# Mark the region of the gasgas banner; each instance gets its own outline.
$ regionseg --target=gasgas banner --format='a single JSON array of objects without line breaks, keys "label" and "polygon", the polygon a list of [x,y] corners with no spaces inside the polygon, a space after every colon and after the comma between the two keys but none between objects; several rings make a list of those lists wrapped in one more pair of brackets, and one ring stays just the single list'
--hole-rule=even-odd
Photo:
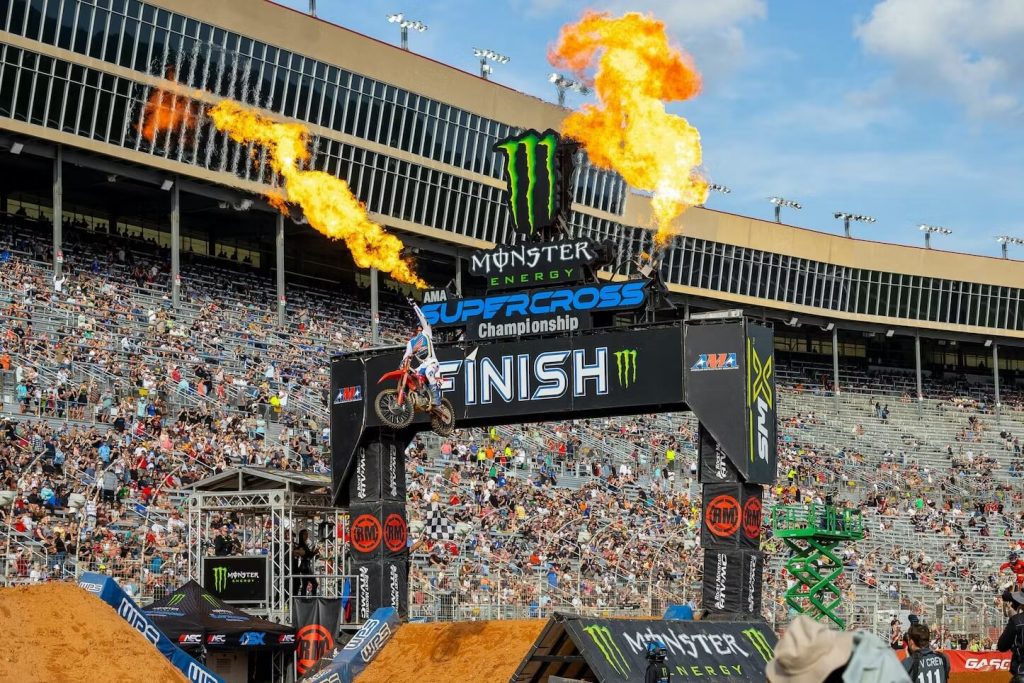
[{"label": "gasgas banner", "polygon": [[598,679],[606,682],[643,680],[646,667],[646,643],[655,638],[665,644],[668,653],[666,661],[673,681],[694,679],[711,683],[722,681],[765,681],[765,666],[772,659],[776,638],[769,627],[763,623],[683,622],[656,620],[618,620],[575,618],[564,621],[565,628]]}]

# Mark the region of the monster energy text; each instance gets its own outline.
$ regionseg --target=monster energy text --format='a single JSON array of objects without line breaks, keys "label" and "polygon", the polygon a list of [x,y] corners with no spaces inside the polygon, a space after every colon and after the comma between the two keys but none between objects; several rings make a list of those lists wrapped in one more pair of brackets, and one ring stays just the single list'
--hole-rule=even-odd
[{"label": "monster energy text", "polygon": [[624,349],[614,353],[616,360],[618,384],[626,389],[637,381],[637,365],[638,353],[636,349]]},{"label": "monster energy text", "polygon": [[608,663],[616,673],[624,677],[628,677],[630,666],[629,662],[623,654],[608,627],[595,624],[585,627],[584,631],[590,636]]},{"label": "monster energy text", "polygon": [[550,129],[542,133],[532,130],[525,131],[519,135],[500,141],[494,145],[494,150],[503,152],[506,156],[507,193],[516,231],[531,236],[540,228],[551,225],[556,215],[556,184],[555,155],[559,138],[556,132]]}]

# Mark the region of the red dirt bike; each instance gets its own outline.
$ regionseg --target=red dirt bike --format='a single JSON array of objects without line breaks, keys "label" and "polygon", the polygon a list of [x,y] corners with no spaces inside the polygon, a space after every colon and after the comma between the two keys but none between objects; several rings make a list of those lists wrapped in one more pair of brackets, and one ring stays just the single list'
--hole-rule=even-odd
[{"label": "red dirt bike", "polygon": [[378,380],[378,384],[391,380],[396,380],[396,388],[383,389],[377,395],[374,401],[374,407],[377,417],[386,425],[395,429],[407,427],[413,420],[417,412],[429,413],[431,417],[431,430],[441,436],[449,436],[454,430],[454,410],[448,398],[441,398],[441,405],[432,405],[431,392],[426,377],[411,368],[408,360],[399,369],[386,373]]}]

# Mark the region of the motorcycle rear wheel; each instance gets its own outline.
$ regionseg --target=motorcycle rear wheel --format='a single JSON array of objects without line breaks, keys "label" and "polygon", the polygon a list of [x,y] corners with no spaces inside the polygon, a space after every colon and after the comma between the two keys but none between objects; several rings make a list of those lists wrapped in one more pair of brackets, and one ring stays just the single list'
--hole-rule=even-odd
[{"label": "motorcycle rear wheel", "polygon": [[431,425],[432,431],[440,436],[447,436],[451,435],[455,427],[454,412],[453,406],[447,398],[443,398],[440,406],[434,408],[431,412]]}]

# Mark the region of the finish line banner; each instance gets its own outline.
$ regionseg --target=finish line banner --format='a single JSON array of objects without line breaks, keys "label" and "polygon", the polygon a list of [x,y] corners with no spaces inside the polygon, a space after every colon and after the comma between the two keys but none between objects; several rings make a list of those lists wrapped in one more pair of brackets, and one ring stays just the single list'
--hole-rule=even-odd
[{"label": "finish line banner", "polygon": [[696,678],[713,683],[721,681],[765,681],[765,667],[772,658],[777,637],[765,623],[670,622],[661,620],[620,620],[580,618],[566,619],[564,626],[599,681],[607,682],[642,681],[646,667],[646,644],[655,637],[664,643],[668,651],[666,663],[675,681]]}]

